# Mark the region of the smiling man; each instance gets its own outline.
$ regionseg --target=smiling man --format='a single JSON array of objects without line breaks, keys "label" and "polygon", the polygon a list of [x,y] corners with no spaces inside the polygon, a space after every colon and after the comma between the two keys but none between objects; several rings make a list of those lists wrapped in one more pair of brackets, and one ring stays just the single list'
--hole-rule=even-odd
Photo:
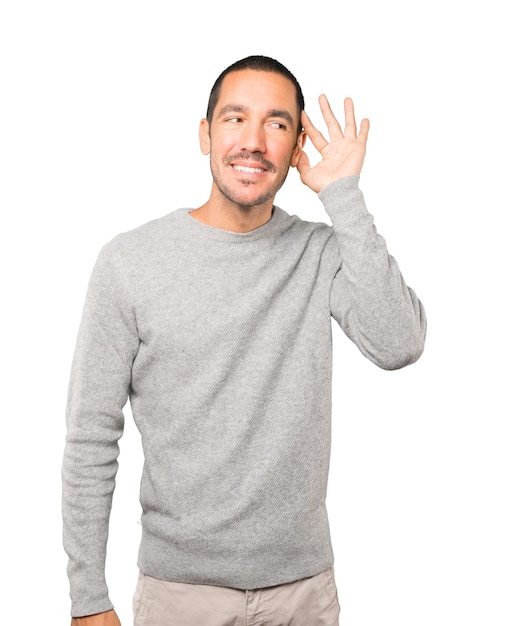
[{"label": "smiling man", "polygon": [[[214,181],[211,195],[207,203],[192,214],[197,219],[217,227],[235,231],[250,230],[259,226],[270,218],[275,196],[287,177],[289,167],[297,165],[305,136],[301,129],[301,105],[297,100],[294,87],[285,75],[246,69],[230,73],[223,78],[221,91],[215,108],[200,124],[200,141],[202,152],[210,155],[211,170]],[[241,214],[243,222],[239,224]]]},{"label": "smiling man", "polygon": [[[200,148],[209,157],[213,181],[209,199],[197,209],[183,208],[114,238],[102,248],[90,280],[72,368],[67,412],[68,434],[63,466],[64,540],[69,559],[73,623],[77,626],[117,626],[120,622],[109,598],[105,578],[106,542],[125,403],[130,400],[134,419],[142,435],[145,463],[141,482],[142,534],[138,563],[140,572],[134,600],[135,626],[284,626],[336,626],[339,613],[326,505],[331,427],[332,353],[332,317],[365,356],[382,369],[397,369],[415,362],[423,351],[426,328],[424,309],[376,231],[358,186],[369,128],[368,119],[357,128],[351,99],[344,100],[345,124],[342,130],[324,95],[318,99],[330,138],[326,139],[306,116],[301,88],[291,72],[274,59],[259,56],[243,59],[223,71],[212,88],[206,117],[200,122]],[[303,183],[318,193],[332,224],[304,221],[273,204],[291,166],[297,168]],[[313,168],[303,148],[307,137],[322,157]]]}]

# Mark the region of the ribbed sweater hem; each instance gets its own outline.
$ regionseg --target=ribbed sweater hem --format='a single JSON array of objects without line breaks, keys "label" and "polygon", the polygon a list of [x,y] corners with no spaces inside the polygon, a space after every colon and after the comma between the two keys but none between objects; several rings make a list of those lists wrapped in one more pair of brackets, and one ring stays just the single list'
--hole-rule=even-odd
[{"label": "ribbed sweater hem", "polygon": [[269,553],[245,554],[220,554],[184,552],[144,530],[139,553],[138,566],[142,573],[161,580],[191,584],[206,584],[248,590],[264,588],[292,582],[315,575],[333,566],[334,559],[331,545],[322,545],[316,552],[288,554],[275,550]]}]

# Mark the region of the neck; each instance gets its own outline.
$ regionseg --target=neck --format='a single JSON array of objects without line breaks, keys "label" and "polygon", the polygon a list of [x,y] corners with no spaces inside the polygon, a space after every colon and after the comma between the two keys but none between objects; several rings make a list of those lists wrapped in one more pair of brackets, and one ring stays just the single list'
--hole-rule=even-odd
[{"label": "neck", "polygon": [[228,231],[241,233],[252,231],[266,223],[271,219],[273,207],[273,198],[260,205],[252,206],[246,206],[237,204],[229,200],[222,195],[211,193],[209,200],[202,206],[190,212],[190,215],[199,221],[212,227]]}]

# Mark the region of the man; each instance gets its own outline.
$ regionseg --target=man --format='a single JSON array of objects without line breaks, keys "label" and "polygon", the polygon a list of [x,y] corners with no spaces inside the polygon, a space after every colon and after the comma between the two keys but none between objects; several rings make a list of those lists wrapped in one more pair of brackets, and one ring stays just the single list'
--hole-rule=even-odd
[{"label": "man", "polygon": [[[69,559],[73,623],[82,626],[115,626],[120,623],[108,596],[104,575],[108,522],[123,424],[122,409],[129,396],[134,419],[142,435],[145,463],[141,486],[142,534],[139,556],[140,577],[134,601],[136,626],[172,624],[211,626],[251,624],[338,625],[338,604],[332,569],[333,559],[325,503],[330,443],[331,395],[331,316],[367,358],[384,369],[397,369],[417,360],[423,349],[426,322],[422,305],[403,279],[367,211],[358,185],[369,128],[368,120],[362,120],[358,133],[351,99],[345,100],[345,126],[343,132],[324,95],[319,102],[330,135],[327,141],[306,115],[300,86],[285,66],[268,57],[248,57],[225,69],[212,88],[206,119],[200,123],[200,147],[209,158],[213,180],[210,198],[197,210],[180,209],[111,240],[101,251],[91,277],[72,368],[68,409],[68,435],[63,469],[65,544]],[[333,225],[306,222],[277,208],[273,202],[291,167],[297,167],[303,183],[319,194]],[[322,156],[313,168],[303,148],[307,136]]]}]

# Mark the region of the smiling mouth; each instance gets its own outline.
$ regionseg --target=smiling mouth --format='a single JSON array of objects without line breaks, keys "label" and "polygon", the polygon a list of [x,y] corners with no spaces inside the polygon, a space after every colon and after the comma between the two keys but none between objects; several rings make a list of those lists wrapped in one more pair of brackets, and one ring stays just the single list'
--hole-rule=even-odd
[{"label": "smiling mouth", "polygon": [[233,169],[239,172],[249,174],[260,174],[265,172],[266,170],[263,168],[255,167],[251,167],[235,164],[231,166],[233,167]]},{"label": "smiling mouth", "polygon": [[227,156],[226,155],[223,159],[224,164],[231,167],[238,173],[250,175],[258,175],[276,172],[276,168],[272,162],[264,158],[261,154],[248,152],[249,151],[241,151]]}]

